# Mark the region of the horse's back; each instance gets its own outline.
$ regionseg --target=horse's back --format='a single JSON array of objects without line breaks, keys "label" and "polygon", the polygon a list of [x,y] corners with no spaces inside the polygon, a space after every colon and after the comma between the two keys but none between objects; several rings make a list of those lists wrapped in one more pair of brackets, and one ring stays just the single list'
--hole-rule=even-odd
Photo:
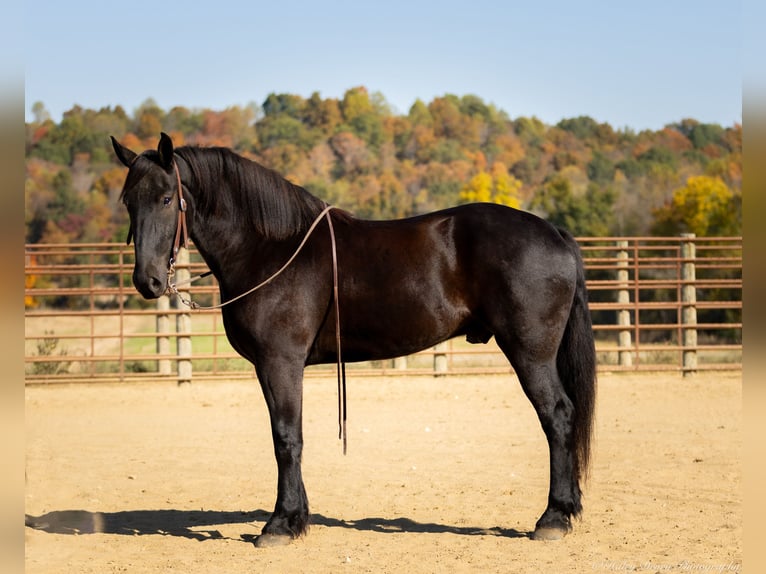
[{"label": "horse's back", "polygon": [[354,275],[352,288],[356,285],[360,290],[373,287],[376,292],[391,290],[390,296],[450,284],[460,287],[462,296],[500,283],[499,287],[507,287],[509,282],[530,284],[548,277],[559,277],[565,281],[574,281],[576,274],[576,257],[572,250],[573,241],[548,222],[533,214],[501,205],[486,203],[473,203],[400,220],[376,221],[355,220],[347,231],[346,239],[349,249],[341,251]]}]

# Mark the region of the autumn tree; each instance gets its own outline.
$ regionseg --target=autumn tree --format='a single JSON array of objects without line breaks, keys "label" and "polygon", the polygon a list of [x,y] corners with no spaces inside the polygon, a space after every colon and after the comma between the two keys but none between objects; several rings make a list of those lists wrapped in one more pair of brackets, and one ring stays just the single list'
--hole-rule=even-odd
[{"label": "autumn tree", "polygon": [[573,192],[573,187],[569,179],[559,176],[554,176],[538,191],[530,204],[530,208],[538,213],[553,224],[564,228],[576,236],[606,236],[610,234],[614,216],[612,208],[614,201],[614,191],[610,188],[603,189],[590,183],[582,195],[578,195]]},{"label": "autumn tree", "polygon": [[179,133],[183,135],[185,139],[192,139],[194,135],[203,131],[204,125],[204,120],[203,113],[192,111],[185,107],[181,106],[174,106],[167,114],[164,119],[164,128],[167,133]]},{"label": "autumn tree", "polygon": [[342,120],[342,115],[338,101],[335,99],[322,99],[318,92],[313,92],[310,98],[306,101],[301,114],[302,120],[309,128],[316,130],[321,138],[326,138],[332,135]]},{"label": "autumn tree", "polygon": [[314,94],[311,99],[305,100],[299,96],[287,94],[272,94],[267,97],[262,107],[264,115],[255,125],[258,143],[258,148],[261,153],[272,147],[289,145],[296,146],[304,155],[333,132],[339,120],[338,105],[326,104],[320,101],[318,94]]},{"label": "autumn tree", "polygon": [[136,135],[143,140],[149,141],[162,131],[162,119],[164,116],[164,112],[151,97],[141,104],[136,112],[135,131]]},{"label": "autumn tree", "polygon": [[462,113],[460,109],[461,102],[457,96],[449,94],[443,97],[435,98],[428,107],[433,123],[434,134],[446,142],[452,141],[461,147],[471,150],[478,149],[480,141],[480,122],[473,118]]},{"label": "autumn tree", "polygon": [[374,156],[363,139],[350,132],[342,131],[333,136],[329,143],[331,148],[337,157],[336,172],[337,177],[349,176],[353,177],[369,171],[372,167],[374,160]]},{"label": "autumn tree", "polygon": [[701,175],[688,178],[685,186],[677,188],[669,202],[654,212],[655,217],[654,232],[663,235],[673,235],[684,232],[693,233],[700,237],[709,236],[736,235],[741,233],[741,195],[733,193],[720,178]]},{"label": "autumn tree", "polygon": [[523,183],[508,172],[504,165],[498,162],[493,164],[489,172],[480,171],[470,179],[471,180],[460,189],[460,199],[466,202],[490,202],[520,209],[519,193]]},{"label": "autumn tree", "polygon": [[363,86],[348,90],[344,95],[340,107],[347,130],[364,141],[370,148],[376,148],[382,144],[384,135],[382,118],[387,106],[381,96],[371,97]]},{"label": "autumn tree", "polygon": [[597,150],[593,152],[593,157],[587,165],[587,173],[589,178],[593,181],[599,183],[608,183],[612,181],[614,177],[616,169],[614,163],[602,152]]},{"label": "autumn tree", "polygon": [[[533,210],[578,234],[630,233],[634,235],[687,230],[702,224],[688,213],[704,203],[701,192],[689,191],[691,178],[706,177],[707,194],[730,206],[703,220],[708,234],[741,231],[742,125],[727,127],[685,119],[657,130],[614,129],[587,116],[569,118],[551,126],[534,117],[512,117],[476,95],[444,95],[428,101],[416,100],[405,114],[394,114],[383,95],[360,86],[347,90],[341,98],[324,98],[316,91],[308,98],[292,94],[269,94],[262,105],[231,106],[223,110],[175,108],[165,111],[149,98],[130,114],[120,107],[93,110],[75,106],[55,123],[40,102],[33,105],[33,120],[25,125],[27,162],[26,201],[27,240],[74,241],[120,236],[125,227],[124,210],[116,203],[125,169],[113,156],[110,134],[135,151],[155,147],[160,129],[171,135],[177,145],[223,145],[273,168],[326,201],[374,218],[399,217],[452,206],[467,201],[492,201]],[[719,187],[721,183],[732,194],[727,204]]]}]

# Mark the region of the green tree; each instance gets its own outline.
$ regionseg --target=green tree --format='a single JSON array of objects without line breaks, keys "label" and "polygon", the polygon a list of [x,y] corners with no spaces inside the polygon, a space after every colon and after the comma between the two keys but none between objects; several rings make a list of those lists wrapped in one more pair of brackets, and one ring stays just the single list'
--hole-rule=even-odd
[{"label": "green tree", "polygon": [[312,129],[318,130],[321,135],[326,138],[330,136],[335,132],[336,128],[342,121],[342,116],[338,101],[335,99],[322,99],[318,92],[313,92],[311,96],[305,103],[302,115],[302,120]]},{"label": "green tree", "polygon": [[336,100],[322,100],[316,91],[309,100],[288,94],[269,94],[263,105],[264,117],[255,126],[261,151],[276,146],[291,145],[296,146],[304,153],[309,153],[318,143],[332,134],[340,121],[340,113]]},{"label": "green tree", "polygon": [[688,137],[696,149],[702,149],[710,145],[720,145],[724,136],[724,130],[719,124],[706,124],[700,123],[693,126],[689,132]]},{"label": "green tree", "polygon": [[164,128],[168,133],[178,132],[188,138],[203,130],[204,126],[204,118],[202,113],[197,112],[193,112],[182,106],[176,106],[171,109],[165,117]]},{"label": "green tree", "polygon": [[357,87],[346,91],[340,106],[345,124],[349,127],[349,131],[360,138],[371,148],[378,148],[382,142],[384,134],[381,111],[386,107],[380,101],[370,97],[365,87]]},{"label": "green tree", "polygon": [[530,204],[530,208],[538,212],[554,225],[565,228],[571,233],[577,236],[609,236],[614,220],[613,207],[615,199],[615,194],[613,188],[601,188],[592,183],[588,185],[584,194],[580,196],[574,194],[571,183],[567,178],[557,175],[550,179],[538,192]]},{"label": "green tree", "polygon": [[615,164],[615,168],[620,170],[628,179],[633,180],[637,179],[644,175],[647,172],[643,164],[634,158],[630,157],[620,161]]},{"label": "green tree", "polygon": [[50,220],[57,221],[69,214],[82,214],[85,208],[84,203],[74,190],[72,183],[72,177],[70,171],[66,170],[60,170],[53,179],[54,200],[48,205],[48,215]]},{"label": "green tree", "polygon": [[645,152],[639,155],[637,159],[645,165],[659,165],[673,170],[677,169],[678,164],[678,160],[675,154],[673,154],[671,150],[663,146],[653,146]]},{"label": "green tree", "polygon": [[50,115],[43,102],[37,101],[32,106],[31,110],[35,118],[34,123],[39,124],[45,123],[51,119]]},{"label": "green tree", "polygon": [[265,117],[282,115],[285,114],[296,119],[300,119],[305,105],[305,100],[299,96],[288,94],[280,94],[270,93],[267,97],[262,106]]},{"label": "green tree", "polygon": [[47,137],[40,141],[32,150],[32,155],[62,165],[71,165],[75,156],[79,153],[91,152],[91,131],[84,121],[84,110],[78,106],[76,106],[65,113],[60,124],[52,126],[48,132]]},{"label": "green tree", "polygon": [[433,118],[427,105],[422,100],[418,99],[413,103],[409,111],[408,117],[413,126],[422,125],[431,128],[433,127]]},{"label": "green tree", "polygon": [[514,132],[528,145],[533,146],[540,146],[544,140],[547,130],[545,125],[542,121],[535,117],[530,118],[526,117],[518,117],[513,123]]},{"label": "green tree", "polygon": [[615,165],[601,152],[597,150],[593,152],[593,159],[588,163],[587,170],[588,177],[593,181],[599,183],[607,183],[613,180],[615,173]]},{"label": "green tree", "polygon": [[564,119],[559,122],[556,127],[574,134],[578,139],[585,140],[594,138],[598,132],[599,125],[595,120],[588,116],[578,116],[580,117],[569,119]]},{"label": "green tree", "polygon": [[298,145],[301,147],[307,146],[306,149],[313,147],[310,140],[307,136],[306,129],[303,123],[298,119],[286,114],[280,114],[282,115],[270,116],[259,122],[256,129],[257,131],[258,141],[261,148],[269,148],[287,144]]}]

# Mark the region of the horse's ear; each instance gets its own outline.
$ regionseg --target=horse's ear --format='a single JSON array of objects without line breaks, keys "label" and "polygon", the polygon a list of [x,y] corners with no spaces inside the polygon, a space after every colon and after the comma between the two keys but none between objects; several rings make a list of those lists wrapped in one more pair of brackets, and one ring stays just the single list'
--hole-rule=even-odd
[{"label": "horse's ear", "polygon": [[162,132],[158,146],[158,151],[160,158],[160,163],[165,170],[170,170],[173,164],[173,144],[171,138],[166,133]]},{"label": "horse's ear", "polygon": [[118,158],[126,167],[130,167],[135,160],[137,154],[129,149],[123,146],[112,136],[110,136],[112,141],[113,147]]}]

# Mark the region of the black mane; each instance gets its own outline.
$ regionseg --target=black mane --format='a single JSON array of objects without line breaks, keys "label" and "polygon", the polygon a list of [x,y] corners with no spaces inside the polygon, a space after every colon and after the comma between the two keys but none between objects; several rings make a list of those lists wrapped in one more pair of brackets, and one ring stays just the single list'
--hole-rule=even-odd
[{"label": "black mane", "polygon": [[[230,213],[237,219],[236,223],[251,227],[255,233],[272,240],[283,240],[305,231],[325,206],[325,202],[314,196],[300,186],[292,183],[276,172],[223,147],[208,147],[184,146],[175,149],[175,154],[187,164],[192,174],[190,189],[197,211],[213,215],[217,214]],[[149,170],[160,165],[159,153],[149,150],[136,157],[131,166],[119,200],[124,201],[127,194],[146,174]]]},{"label": "black mane", "polygon": [[240,216],[243,224],[252,226],[255,232],[268,239],[279,240],[288,238],[302,232],[309,226],[324,207],[325,203],[301,187],[290,182],[274,171],[235,153],[227,148],[215,147],[205,148],[186,146],[175,149],[176,154],[187,163],[193,175],[193,196],[197,210],[212,214],[229,211]]}]

